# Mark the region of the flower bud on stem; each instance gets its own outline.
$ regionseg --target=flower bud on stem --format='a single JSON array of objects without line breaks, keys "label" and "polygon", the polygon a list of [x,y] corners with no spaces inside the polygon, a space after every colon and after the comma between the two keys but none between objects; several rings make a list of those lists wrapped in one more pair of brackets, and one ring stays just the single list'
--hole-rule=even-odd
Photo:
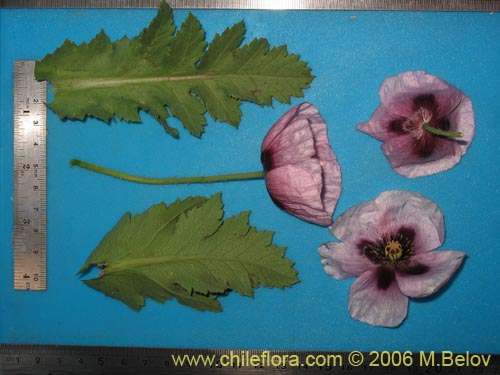
[{"label": "flower bud on stem", "polygon": [[76,159],[72,159],[70,162],[71,166],[77,166],[92,171],[127,181],[145,184],[160,185],[188,184],[201,183],[209,183],[229,181],[243,180],[260,179],[264,178],[264,171],[240,173],[226,174],[210,176],[180,177],[154,178],[137,176],[117,171]]}]

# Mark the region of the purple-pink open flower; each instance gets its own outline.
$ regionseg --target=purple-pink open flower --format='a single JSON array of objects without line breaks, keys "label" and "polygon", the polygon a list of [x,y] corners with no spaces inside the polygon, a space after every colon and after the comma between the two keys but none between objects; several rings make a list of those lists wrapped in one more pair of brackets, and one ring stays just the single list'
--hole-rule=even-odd
[{"label": "purple-pink open flower", "polygon": [[357,129],[369,134],[383,142],[382,149],[394,170],[407,177],[415,177],[433,174],[449,169],[458,163],[467,150],[474,136],[475,124],[473,107],[470,99],[459,90],[437,77],[422,71],[410,71],[386,79],[382,84],[379,91],[381,102],[369,121],[357,125]]},{"label": "purple-pink open flower", "polygon": [[316,107],[308,103],[302,103],[285,113],[272,127],[264,139],[261,148],[261,160],[264,168],[266,186],[271,197],[275,203],[286,211],[306,221],[325,226],[331,225],[333,213],[341,191],[341,176],[340,167],[329,143],[326,124],[320,115]]},{"label": "purple-pink open flower", "polygon": [[458,251],[432,251],[441,245],[444,239],[444,221],[442,213],[436,204],[417,193],[406,191],[388,191],[381,194],[374,200],[362,203],[350,208],[338,218],[330,228],[333,235],[343,242],[330,242],[320,246],[319,251],[325,272],[337,279],[352,277],[358,277],[350,288],[348,306],[350,315],[354,318],[373,325],[391,327],[398,326],[407,317],[408,297],[426,297],[436,292],[449,280],[461,264],[466,254]]}]

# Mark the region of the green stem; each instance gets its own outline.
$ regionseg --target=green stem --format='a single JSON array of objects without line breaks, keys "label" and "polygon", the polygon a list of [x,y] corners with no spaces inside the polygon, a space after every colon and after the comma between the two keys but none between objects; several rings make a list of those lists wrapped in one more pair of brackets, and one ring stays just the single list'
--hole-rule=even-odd
[{"label": "green stem", "polygon": [[443,130],[433,127],[428,123],[423,123],[422,125],[422,129],[423,129],[430,133],[437,135],[449,137],[454,138],[458,138],[463,136],[463,132],[456,132]]},{"label": "green stem", "polygon": [[184,184],[205,183],[209,183],[240,180],[260,179],[264,177],[264,171],[242,173],[226,174],[210,176],[180,177],[158,178],[154,178],[137,176],[117,171],[75,159],[70,160],[71,166],[76,166],[99,173],[127,181],[145,184],[162,185]]}]

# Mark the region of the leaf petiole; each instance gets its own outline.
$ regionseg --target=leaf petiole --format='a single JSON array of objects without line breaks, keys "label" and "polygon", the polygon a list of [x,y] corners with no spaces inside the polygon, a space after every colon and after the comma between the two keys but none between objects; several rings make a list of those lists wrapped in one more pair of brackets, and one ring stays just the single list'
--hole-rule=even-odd
[{"label": "leaf petiole", "polygon": [[208,176],[180,177],[155,178],[147,177],[137,176],[107,168],[101,166],[76,159],[72,159],[70,162],[71,166],[77,166],[94,172],[99,173],[127,181],[145,184],[160,185],[190,184],[203,183],[212,183],[219,182],[243,180],[260,179],[264,178],[264,171],[249,172],[243,173],[224,174],[220,175]]},{"label": "leaf petiole", "polygon": [[462,132],[458,132],[448,131],[436,128],[431,126],[427,123],[423,123],[421,127],[422,127],[422,129],[432,134],[437,135],[444,136],[452,138],[456,138],[463,137],[463,133]]}]

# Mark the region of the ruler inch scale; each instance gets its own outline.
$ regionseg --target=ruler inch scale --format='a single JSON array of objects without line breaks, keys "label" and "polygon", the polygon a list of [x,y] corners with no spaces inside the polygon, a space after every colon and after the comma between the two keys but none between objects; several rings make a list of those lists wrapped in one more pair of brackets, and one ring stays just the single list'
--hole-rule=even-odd
[{"label": "ruler inch scale", "polygon": [[46,264],[46,212],[47,208],[46,201],[47,188],[46,169],[46,82],[39,82],[35,80],[34,71],[35,61],[23,60],[14,61],[14,167],[14,219],[13,242],[14,274],[14,290],[45,290],[47,277]]},{"label": "ruler inch scale", "polygon": [[[410,11],[474,11],[493,12],[500,11],[500,0],[414,0],[410,1],[406,0],[166,0],[173,9],[243,9],[282,10],[387,10]],[[110,9],[127,8],[157,8],[162,0],[0,0],[0,8],[106,8]]]}]

